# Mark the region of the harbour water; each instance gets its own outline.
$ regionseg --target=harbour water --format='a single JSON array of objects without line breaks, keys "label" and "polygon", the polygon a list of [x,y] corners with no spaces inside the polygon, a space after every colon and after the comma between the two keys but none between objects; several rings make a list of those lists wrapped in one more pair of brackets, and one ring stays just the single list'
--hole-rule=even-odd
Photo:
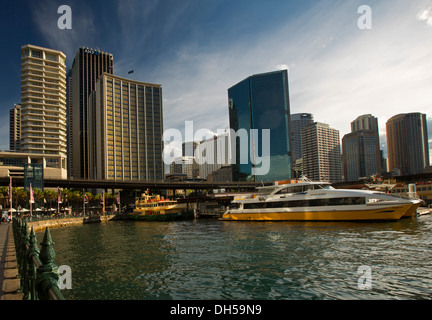
[{"label": "harbour water", "polygon": [[[57,265],[69,265],[72,271],[72,290],[63,290],[64,298],[74,300],[110,299],[121,300],[201,300],[205,299],[254,300],[294,299],[298,300],[369,299],[389,300],[398,299],[432,299],[432,214],[415,218],[383,223],[307,222],[226,222],[210,219],[174,222],[136,222],[120,221],[50,229],[55,245]],[[42,241],[43,231],[37,233],[38,243]]]}]

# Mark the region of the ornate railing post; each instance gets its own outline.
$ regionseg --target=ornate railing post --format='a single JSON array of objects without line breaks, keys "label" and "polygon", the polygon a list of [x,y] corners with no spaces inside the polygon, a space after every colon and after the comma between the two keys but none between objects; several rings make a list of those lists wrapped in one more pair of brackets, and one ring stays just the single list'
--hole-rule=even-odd
[{"label": "ornate railing post", "polygon": [[41,248],[39,256],[42,265],[37,268],[37,290],[39,299],[46,300],[50,299],[50,292],[60,293],[61,298],[63,298],[59,290],[58,285],[58,280],[59,278],[57,265],[54,262],[56,255],[53,247],[54,243],[52,240],[50,232],[47,226],[44,236],[44,238],[41,244]]},{"label": "ornate railing post", "polygon": [[38,300],[37,294],[36,287],[36,266],[34,262],[33,257],[39,257],[39,249],[37,245],[37,241],[33,226],[32,225],[30,234],[29,245],[26,256],[28,263],[28,269],[27,278],[28,276],[29,297],[27,297],[31,300]]},{"label": "ornate railing post", "polygon": [[23,225],[23,221],[19,218],[17,218],[17,238],[15,243],[16,255],[17,266],[18,274],[18,278],[20,278],[20,288],[23,288],[23,266],[23,250],[25,243],[24,245],[25,238],[24,240]]},{"label": "ornate railing post", "polygon": [[25,220],[23,224],[22,235],[21,247],[20,268],[20,273],[21,277],[20,282],[20,286],[23,293],[23,300],[27,300],[29,297],[29,288],[27,279],[28,267],[28,262],[26,258],[27,248],[29,245],[30,236],[28,226],[26,221]]}]

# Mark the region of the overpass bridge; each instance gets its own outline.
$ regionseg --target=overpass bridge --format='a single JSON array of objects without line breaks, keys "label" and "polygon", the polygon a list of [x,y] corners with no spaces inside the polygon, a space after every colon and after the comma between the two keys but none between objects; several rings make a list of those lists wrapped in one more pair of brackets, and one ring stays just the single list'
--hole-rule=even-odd
[{"label": "overpass bridge", "polygon": [[[71,189],[76,188],[112,189],[131,190],[161,189],[181,190],[188,189],[196,190],[217,189],[223,188],[232,190],[253,191],[257,186],[271,185],[271,182],[211,182],[201,181],[165,182],[137,181],[94,180],[60,179],[44,179],[44,187],[55,188],[59,187]],[[432,181],[432,173],[423,173],[425,174],[391,177],[398,183],[410,183]],[[354,188],[364,186],[367,181],[363,179],[358,181],[342,182],[332,184],[336,188]],[[21,177],[13,177],[13,187],[24,187],[24,179]],[[9,186],[9,177],[0,177],[0,186]]]},{"label": "overpass bridge", "polygon": [[[131,190],[136,189],[140,190],[153,189],[180,189],[204,190],[207,189],[219,189],[223,188],[233,190],[253,190],[258,186],[262,186],[263,183],[250,182],[195,182],[191,181],[175,182],[160,182],[138,181],[125,181],[103,180],[96,180],[56,179],[44,179],[44,187],[53,188],[61,187],[70,189],[75,188],[84,188],[89,189],[93,188],[98,189],[114,189]],[[14,177],[12,180],[13,187],[24,187],[24,178]],[[0,180],[0,186],[9,186],[9,177],[2,177]],[[264,183],[265,185],[269,185],[272,183]]]}]

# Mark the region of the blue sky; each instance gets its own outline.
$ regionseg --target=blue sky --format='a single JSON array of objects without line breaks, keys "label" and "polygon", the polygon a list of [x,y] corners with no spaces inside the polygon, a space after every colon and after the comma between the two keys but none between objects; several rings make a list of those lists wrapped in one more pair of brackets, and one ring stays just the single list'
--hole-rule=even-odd
[{"label": "blue sky", "polygon": [[[378,118],[382,134],[385,134],[385,122],[393,115],[406,112],[423,112],[432,120],[432,0],[352,0],[348,1],[234,0],[138,0],[71,1],[39,0],[35,1],[2,1],[0,12],[0,58],[4,63],[0,75],[0,150],[9,149],[9,109],[20,100],[20,47],[25,44],[32,44],[64,51],[67,57],[66,64],[70,67],[78,47],[85,46],[109,52],[114,55],[114,74],[141,81],[161,84],[163,88],[164,116],[164,127],[183,129],[185,121],[194,121],[195,130],[205,128],[214,131],[228,127],[227,89],[250,75],[285,68],[289,69],[289,81],[291,113],[306,112],[312,113],[316,121],[324,122],[339,130],[341,137],[350,131],[350,122],[360,115],[370,113]],[[72,8],[72,30],[61,30],[57,27],[58,7],[65,4]],[[358,26],[358,7],[368,5],[372,11],[372,29],[361,30]],[[136,71],[128,76],[129,70]]]}]

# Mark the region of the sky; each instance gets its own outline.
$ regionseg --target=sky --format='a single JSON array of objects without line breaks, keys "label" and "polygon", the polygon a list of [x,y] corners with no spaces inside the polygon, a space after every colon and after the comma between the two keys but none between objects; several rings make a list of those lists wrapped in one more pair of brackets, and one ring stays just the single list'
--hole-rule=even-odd
[{"label": "sky", "polygon": [[[432,139],[432,0],[327,0],[319,1],[265,0],[114,0],[70,1],[40,0],[35,1],[2,1],[0,12],[0,60],[3,64],[0,74],[0,150],[9,149],[9,110],[20,101],[20,51],[22,45],[29,44],[60,50],[67,55],[66,64],[70,69],[78,47],[84,46],[112,53],[114,57],[114,74],[139,81],[161,84],[163,89],[164,129],[174,128],[184,131],[185,121],[193,121],[195,131],[206,128],[212,132],[229,127],[227,90],[250,75],[288,68],[291,113],[312,113],[315,121],[323,122],[338,130],[341,138],[350,131],[350,123],[360,115],[371,114],[378,118],[382,148],[386,154],[385,122],[398,113],[419,112],[427,114],[429,135]],[[72,13],[72,29],[59,29],[58,22],[64,12],[57,12],[60,5],[69,5]],[[371,11],[358,10],[366,4]]]}]

